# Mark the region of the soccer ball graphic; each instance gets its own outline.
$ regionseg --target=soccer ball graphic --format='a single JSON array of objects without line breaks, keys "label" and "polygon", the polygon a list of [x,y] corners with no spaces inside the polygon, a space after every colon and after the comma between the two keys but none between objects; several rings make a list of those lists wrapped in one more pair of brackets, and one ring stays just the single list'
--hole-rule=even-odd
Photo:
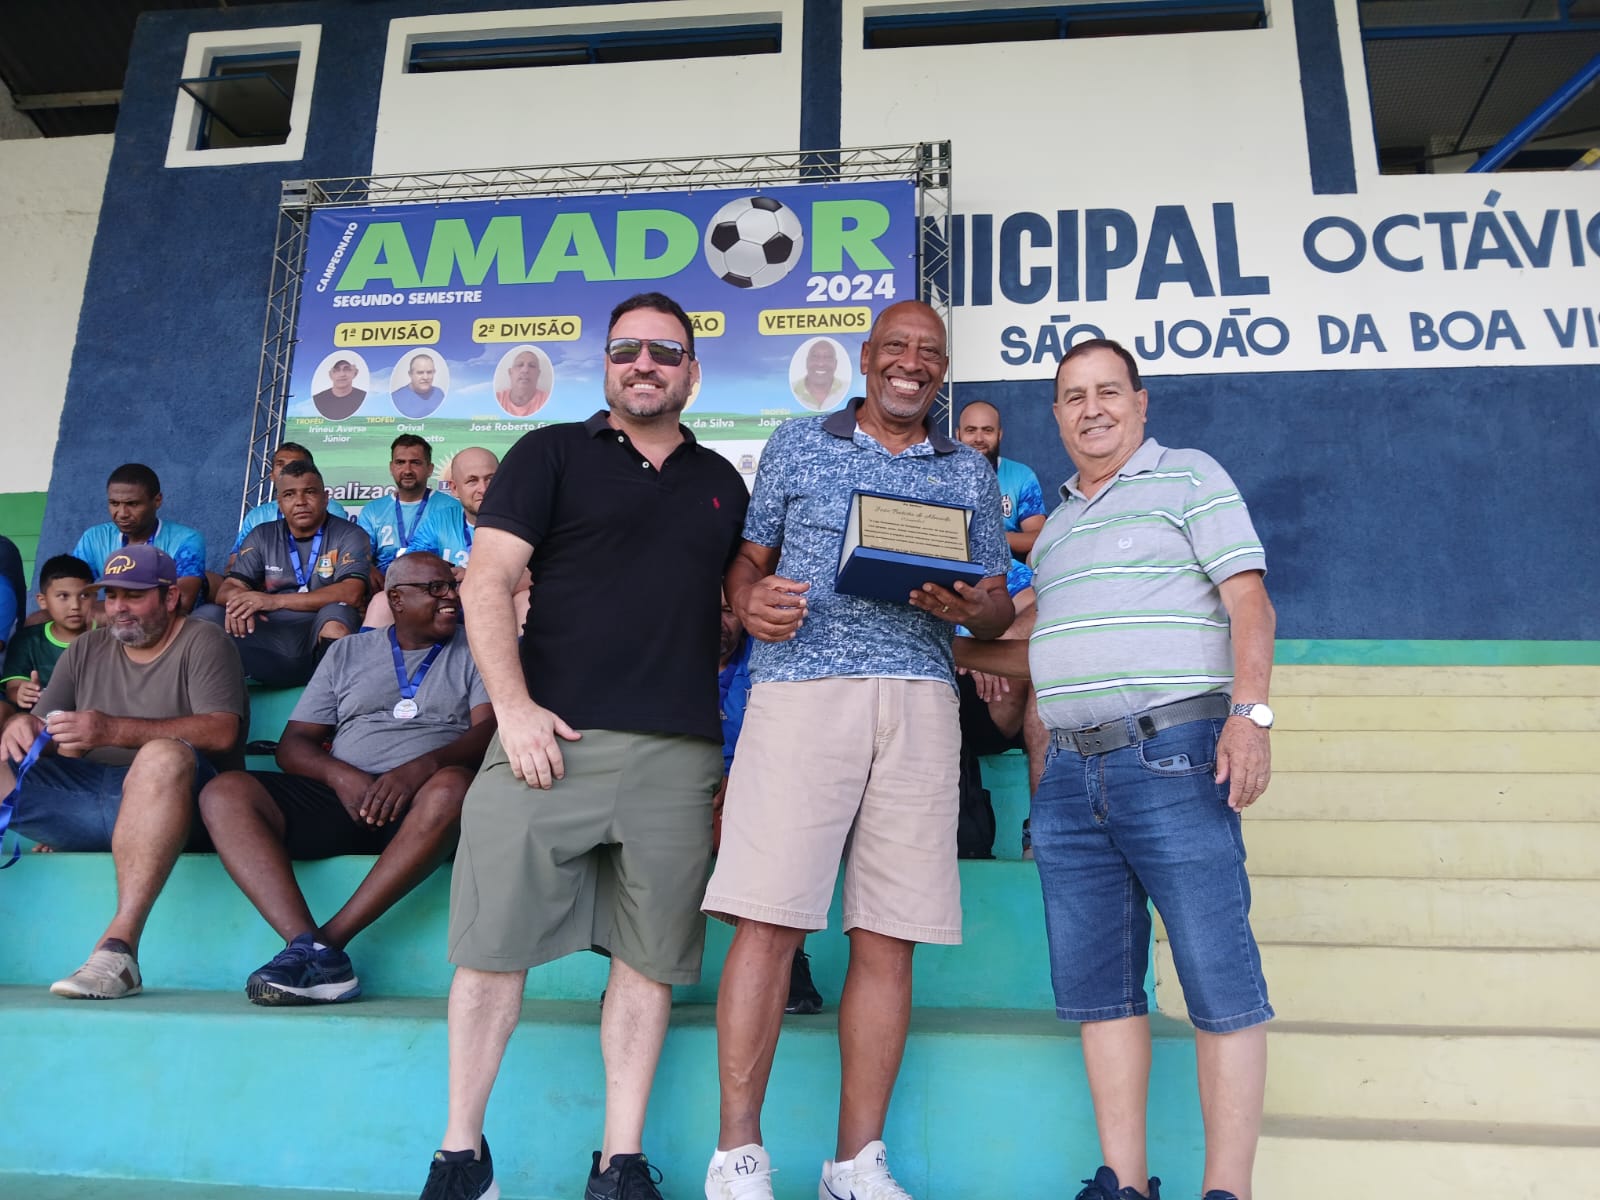
[{"label": "soccer ball graphic", "polygon": [[705,255],[711,270],[723,281],[739,288],[763,288],[779,282],[799,263],[804,244],[804,236],[800,220],[792,209],[769,197],[757,195],[733,200],[718,210],[709,225],[705,241]]}]

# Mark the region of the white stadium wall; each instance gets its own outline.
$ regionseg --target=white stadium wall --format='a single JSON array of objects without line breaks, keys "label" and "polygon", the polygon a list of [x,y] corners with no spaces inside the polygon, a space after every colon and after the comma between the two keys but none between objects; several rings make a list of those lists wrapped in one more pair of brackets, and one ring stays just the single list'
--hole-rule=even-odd
[{"label": "white stadium wall", "polygon": [[5,423],[6,453],[5,492],[46,491],[71,365],[80,308],[113,144],[110,134],[56,139],[0,140],[0,322],[9,370]]}]

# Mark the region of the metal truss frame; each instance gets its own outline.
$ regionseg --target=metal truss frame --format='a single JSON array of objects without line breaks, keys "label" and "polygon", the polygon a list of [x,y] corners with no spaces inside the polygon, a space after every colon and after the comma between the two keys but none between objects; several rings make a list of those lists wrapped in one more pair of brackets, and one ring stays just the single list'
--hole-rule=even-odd
[{"label": "metal truss frame", "polygon": [[[952,260],[949,237],[951,210],[951,145],[946,141],[860,148],[507,168],[452,172],[285,181],[282,186],[253,421],[242,490],[241,513],[271,497],[270,460],[284,433],[286,404],[308,231],[316,211],[379,204],[437,204],[451,201],[720,188],[908,180],[916,184],[918,293],[950,328]],[[951,384],[947,381],[930,418],[949,429],[953,413]]]}]

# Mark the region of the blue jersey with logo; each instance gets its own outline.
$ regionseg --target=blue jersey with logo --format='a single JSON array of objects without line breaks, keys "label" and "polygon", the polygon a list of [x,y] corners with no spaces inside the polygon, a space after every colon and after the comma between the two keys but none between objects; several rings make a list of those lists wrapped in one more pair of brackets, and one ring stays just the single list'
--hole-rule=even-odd
[{"label": "blue jersey with logo", "polygon": [[428,520],[413,538],[410,551],[425,551],[437,554],[455,567],[466,567],[470,555],[474,530],[466,521],[464,509],[456,522]]},{"label": "blue jersey with logo", "polygon": [[[461,538],[460,528],[464,520],[464,510],[457,499],[430,488],[423,501],[401,504],[392,494],[368,503],[360,512],[356,522],[371,537],[376,565],[380,572],[386,572],[395,557],[404,552],[453,544]],[[398,514],[403,514],[407,538],[403,547],[399,529]]]}]

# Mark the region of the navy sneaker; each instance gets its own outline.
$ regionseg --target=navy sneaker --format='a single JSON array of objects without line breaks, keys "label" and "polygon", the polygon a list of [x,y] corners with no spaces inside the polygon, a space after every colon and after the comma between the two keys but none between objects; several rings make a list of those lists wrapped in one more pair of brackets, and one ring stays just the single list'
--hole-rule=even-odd
[{"label": "navy sneaker", "polygon": [[1148,1181],[1149,1193],[1142,1193],[1130,1186],[1121,1187],[1115,1172],[1107,1166],[1100,1166],[1092,1180],[1084,1180],[1086,1187],[1077,1195],[1076,1200],[1160,1200],[1160,1179],[1152,1176]]},{"label": "navy sneaker", "polygon": [[493,1164],[487,1140],[482,1138],[479,1157],[475,1157],[471,1150],[455,1151],[438,1150],[433,1155],[426,1184],[419,1200],[498,1200],[500,1191],[493,1177]]},{"label": "navy sneaker", "polygon": [[586,1200],[664,1200],[658,1186],[663,1179],[661,1172],[650,1164],[643,1153],[612,1155],[610,1164],[604,1172],[599,1171],[600,1152],[595,1150],[584,1195]]},{"label": "navy sneaker", "polygon": [[1238,1200],[1237,1196],[1233,1193],[1222,1189],[1213,1189],[1207,1191],[1202,1198],[1202,1200]]},{"label": "navy sneaker", "polygon": [[823,1000],[813,981],[809,966],[809,956],[802,950],[797,950],[793,961],[785,1013],[811,1015],[821,1013]]},{"label": "navy sneaker", "polygon": [[301,934],[271,960],[248,977],[245,991],[254,1004],[269,1006],[304,1005],[352,1000],[361,995],[361,989],[348,955],[344,951],[329,947],[316,948],[312,934]]}]

